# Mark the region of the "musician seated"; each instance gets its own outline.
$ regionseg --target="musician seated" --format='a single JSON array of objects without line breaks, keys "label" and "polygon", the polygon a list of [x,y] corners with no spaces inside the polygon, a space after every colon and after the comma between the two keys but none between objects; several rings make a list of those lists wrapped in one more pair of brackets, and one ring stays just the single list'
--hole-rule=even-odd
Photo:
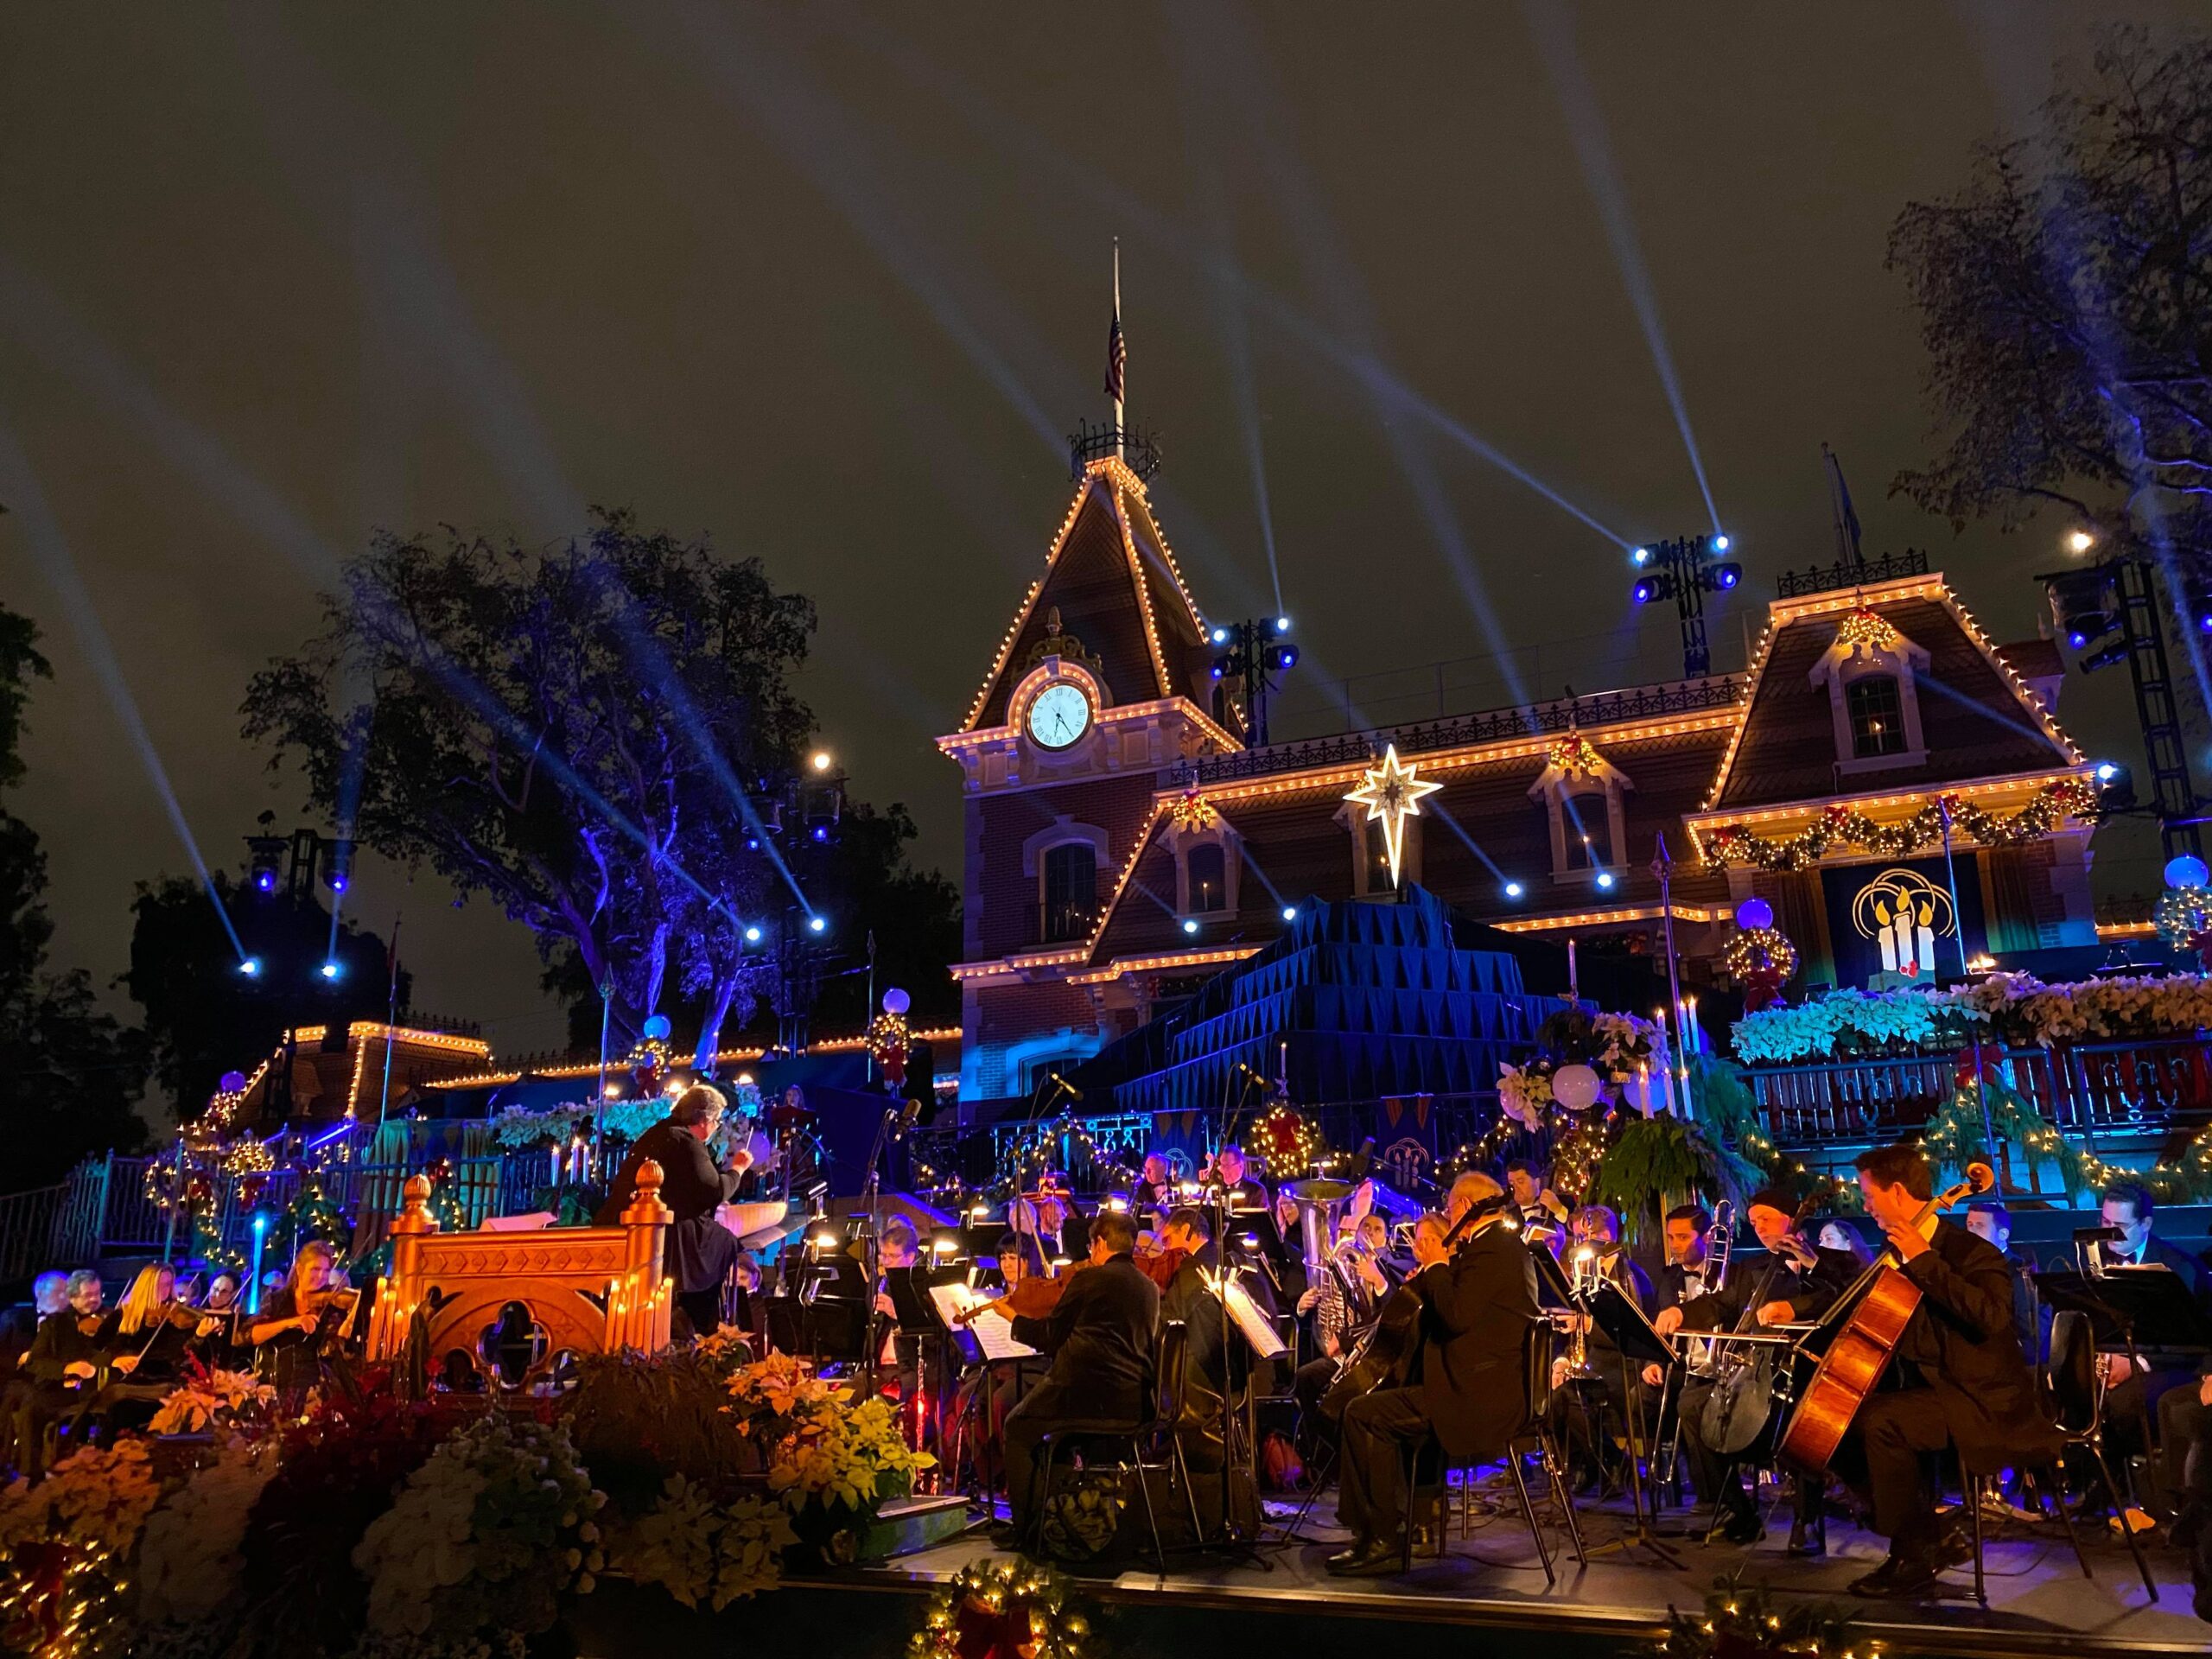
[{"label": "musician seated", "polygon": [[1354,1533],[1352,1546],[1327,1562],[1332,1574],[1372,1576],[1398,1570],[1409,1462],[1433,1439],[1455,1464],[1497,1458],[1525,1425],[1526,1392],[1522,1370],[1524,1337],[1538,1317],[1534,1266],[1517,1233],[1499,1224],[1508,1206],[1502,1186],[1489,1175],[1471,1171],[1456,1179],[1447,1198],[1446,1221],[1454,1225],[1473,1214],[1451,1255],[1434,1229],[1415,1230],[1416,1273],[1406,1282],[1420,1301],[1421,1342],[1414,1373],[1402,1386],[1380,1389],[1350,1401],[1344,1414],[1339,1519]]},{"label": "musician seated", "polygon": [[1141,1176],[1130,1195],[1131,1210],[1147,1212],[1173,1201],[1176,1196],[1170,1160],[1166,1154],[1154,1152],[1147,1154],[1142,1163]]},{"label": "musician seated", "polygon": [[[2165,1394],[2195,1381],[2197,1355],[2175,1351],[2145,1347],[2139,1351],[2113,1351],[2104,1356],[2108,1389],[2104,1405],[2106,1447],[2113,1468],[2124,1467],[2127,1459],[2152,1452],[2152,1429]],[[2201,1311],[2212,1319],[2212,1276],[2196,1257],[2154,1234],[2155,1202],[2147,1189],[2136,1182],[2120,1181],[2105,1187],[2101,1198],[2101,1220],[2120,1235],[2094,1246],[2096,1268],[2138,1267],[2166,1268],[2179,1278]]]},{"label": "musician seated", "polygon": [[1036,1453],[1041,1437],[1066,1425],[1090,1422],[1139,1426],[1151,1420],[1155,1387],[1160,1291],[1133,1259],[1136,1227],[1128,1214],[1109,1211],[1096,1218],[1090,1229],[1088,1268],[1071,1275],[1052,1313],[1042,1318],[1007,1315],[1000,1303],[988,1304],[981,1317],[1011,1317],[1014,1338],[1051,1357],[1050,1370],[1006,1416],[1001,1442],[1013,1521],[1010,1529],[993,1534],[997,1541],[1010,1543],[1031,1539],[1042,1495],[1035,1491]]},{"label": "musician seated", "polygon": [[1269,1199],[1263,1185],[1248,1176],[1245,1155],[1240,1147],[1231,1144],[1222,1147],[1216,1154],[1204,1184],[1210,1197],[1217,1196],[1230,1213],[1266,1210]]},{"label": "musician seated", "polygon": [[239,1280],[234,1273],[219,1270],[208,1280],[199,1309],[201,1319],[192,1345],[194,1357],[206,1367],[241,1370],[251,1361],[238,1326],[243,1311],[239,1302]]},{"label": "musician seated", "polygon": [[[1545,1423],[1564,1450],[1580,1491],[1600,1484],[1605,1447],[1598,1442],[1599,1416],[1608,1407],[1626,1432],[1630,1414],[1642,1409],[1633,1381],[1625,1372],[1618,1344],[1587,1311],[1569,1310],[1554,1320],[1568,1338],[1569,1351],[1554,1357],[1550,1371],[1550,1390],[1544,1405]],[[1655,1295],[1649,1278],[1620,1246],[1618,1215],[1605,1205],[1584,1205],[1573,1213],[1567,1259],[1578,1281],[1599,1277],[1614,1284],[1648,1316],[1654,1311]],[[1584,1363],[1578,1373],[1572,1359],[1578,1340]]]},{"label": "musician seated", "polygon": [[[114,1322],[104,1316],[105,1287],[98,1273],[81,1268],[69,1274],[65,1288],[67,1313],[41,1321],[26,1358],[25,1369],[35,1382],[53,1385],[89,1383],[110,1358],[114,1348]],[[111,1369],[127,1374],[135,1363],[135,1356],[123,1356]]]},{"label": "musician seated", "polygon": [[2032,1253],[2011,1249],[2012,1221],[2008,1207],[1993,1198],[1968,1205],[1964,1223],[1968,1231],[1991,1243],[2014,1270],[2014,1323],[2025,1356],[2032,1366],[2042,1363],[2046,1344],[2040,1305],[2034,1281],[2039,1266]]},{"label": "musician seated", "polygon": [[635,1198],[638,1171],[648,1159],[658,1164],[664,1176],[658,1198],[672,1213],[664,1261],[676,1282],[675,1303],[694,1335],[706,1335],[717,1329],[723,1287],[740,1250],[739,1240],[720,1224],[717,1210],[733,1198],[753,1160],[750,1151],[734,1149],[718,1168],[706,1144],[720,1128],[728,1103],[720,1090],[696,1083],[674,1099],[666,1119],[648,1128],[632,1146],[593,1221],[597,1227],[616,1227]]},{"label": "musician seated", "polygon": [[[1754,1194],[1745,1209],[1755,1235],[1770,1259],[1764,1269],[1731,1270],[1730,1281],[1717,1293],[1707,1290],[1673,1307],[1662,1307],[1653,1322],[1662,1336],[1682,1331],[1719,1331],[1807,1321],[1819,1317],[1859,1275],[1857,1259],[1845,1253],[1821,1249],[1804,1237],[1796,1224],[1796,1201],[1786,1189],[1770,1185]],[[1694,1491],[1701,1500],[1713,1506],[1726,1539],[1738,1545],[1754,1543],[1764,1532],[1763,1518],[1743,1483],[1740,1465],[1764,1443],[1765,1434],[1740,1453],[1728,1454],[1708,1443],[1705,1414],[1714,1391],[1714,1378],[1689,1378],[1680,1393],[1678,1405]],[[1794,1554],[1817,1555],[1825,1554],[1825,1529],[1821,1516],[1821,1482],[1801,1480],[1789,1547]],[[1723,1361],[1735,1359],[1722,1344],[1718,1351]]]},{"label": "musician seated", "polygon": [[1548,1169],[1541,1162],[1528,1158],[1513,1158],[1505,1164],[1506,1185],[1517,1211],[1524,1239],[1532,1244],[1541,1243],[1554,1249],[1565,1236],[1569,1217],[1568,1206],[1550,1187]]},{"label": "musician seated", "polygon": [[338,1282],[335,1253],[329,1244],[312,1240],[300,1247],[285,1282],[265,1300],[259,1313],[249,1318],[248,1338],[255,1350],[257,1367],[288,1403],[298,1401],[320,1378],[325,1351],[340,1340],[356,1300],[351,1290]]},{"label": "musician seated", "polygon": [[175,1274],[168,1266],[153,1263],[140,1270],[111,1319],[112,1331],[107,1340],[118,1371],[130,1361],[127,1376],[102,1389],[99,1408],[118,1427],[137,1427],[149,1421],[158,1402],[180,1380],[192,1339],[201,1323],[197,1314],[175,1300]]},{"label": "musician seated", "polygon": [[[1327,1260],[1317,1286],[1309,1288],[1298,1305],[1300,1314],[1311,1312],[1319,1357],[1300,1367],[1293,1377],[1292,1395],[1296,1403],[1299,1449],[1311,1466],[1335,1455],[1338,1439],[1335,1427],[1319,1406],[1337,1376],[1343,1357],[1373,1319],[1376,1309],[1396,1281],[1384,1261],[1389,1246],[1389,1227],[1380,1214],[1363,1215]],[[1439,1255],[1445,1225],[1440,1217],[1424,1214],[1415,1224],[1416,1251]],[[1417,1243],[1424,1230],[1432,1236],[1427,1247]]]},{"label": "musician seated", "polygon": [[1046,1262],[1083,1260],[1088,1255],[1085,1223],[1075,1213],[1071,1199],[1059,1192],[1048,1192],[1039,1198],[1036,1206],[1037,1235]]},{"label": "musician seated", "polygon": [[63,1379],[67,1361],[79,1356],[79,1332],[57,1332],[41,1346],[39,1338],[50,1325],[78,1325],[84,1317],[74,1303],[89,1294],[88,1310],[95,1332],[99,1329],[99,1286],[97,1274],[69,1274],[55,1270],[40,1274],[35,1281],[32,1304],[14,1324],[5,1400],[6,1418],[0,1424],[0,1454],[16,1472],[35,1481],[42,1471],[45,1429],[69,1409],[75,1385]]},{"label": "musician seated", "polygon": [[1894,1350],[1902,1387],[1872,1394],[1862,1404],[1841,1447],[1837,1471],[1872,1502],[1874,1529],[1891,1539],[1890,1554],[1881,1566],[1850,1586],[1855,1594],[1913,1598],[1927,1592],[1944,1568],[1972,1558],[1971,1537],[1957,1510],[1942,1523],[1922,1477],[1923,1457],[1952,1444],[1967,1465],[1992,1470],[2007,1464],[2030,1465],[2056,1456],[2062,1438],[2041,1414],[2033,1376],[2014,1324],[2012,1269],[1994,1246],[1929,1208],[1935,1190],[1932,1172],[1918,1147],[1904,1144],[1872,1148],[1854,1160],[1865,1205],[1920,1298]]}]

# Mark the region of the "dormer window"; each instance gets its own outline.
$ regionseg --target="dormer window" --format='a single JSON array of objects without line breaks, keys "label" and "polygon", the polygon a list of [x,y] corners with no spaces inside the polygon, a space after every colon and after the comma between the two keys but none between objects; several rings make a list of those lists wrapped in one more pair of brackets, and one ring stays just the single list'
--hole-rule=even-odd
[{"label": "dormer window", "polygon": [[1529,798],[1541,802],[1548,814],[1554,880],[1591,880],[1599,872],[1621,868],[1625,857],[1624,792],[1635,785],[1577,730],[1572,730],[1552,744],[1545,769],[1528,791]]},{"label": "dormer window", "polygon": [[1894,675],[1871,672],[1847,682],[1844,691],[1853,759],[1898,754],[1907,748],[1899,682]]},{"label": "dormer window", "polygon": [[1920,766],[1927,759],[1916,693],[1917,677],[1929,670],[1929,656],[1876,612],[1863,607],[1846,614],[1831,645],[1810,673],[1809,683],[1829,692],[1838,772],[1851,773]]},{"label": "dormer window", "polygon": [[1168,837],[1176,868],[1176,912],[1184,918],[1233,912],[1237,908],[1242,845],[1235,830],[1194,788],[1174,804],[1169,819]]}]

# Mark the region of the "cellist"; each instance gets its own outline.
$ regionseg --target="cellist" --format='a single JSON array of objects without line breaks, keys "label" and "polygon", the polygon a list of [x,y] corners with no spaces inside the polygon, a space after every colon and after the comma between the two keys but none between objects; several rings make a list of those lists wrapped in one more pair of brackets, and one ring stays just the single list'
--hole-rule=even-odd
[{"label": "cellist", "polygon": [[1899,1144],[1872,1148],[1854,1160],[1866,1208],[1921,1298],[1894,1350],[1904,1385],[1867,1398],[1840,1446],[1836,1471],[1872,1503],[1874,1529],[1891,1539],[1890,1554],[1879,1567],[1849,1586],[1859,1595],[1910,1599],[1928,1592],[1942,1569],[1972,1559],[1971,1535],[1959,1510],[1942,1524],[1922,1477],[1923,1456],[1955,1443],[1966,1459],[2028,1465],[2056,1455],[2058,1435],[2043,1415],[2013,1317],[2013,1268],[1993,1245],[1928,1207],[1935,1192],[1932,1171],[1918,1147]]},{"label": "cellist", "polygon": [[1511,1205],[1500,1185],[1487,1174],[1470,1171],[1452,1183],[1446,1214],[1452,1228],[1468,1223],[1448,1256],[1444,1235],[1427,1225],[1415,1230],[1416,1272],[1397,1294],[1410,1289],[1419,1299],[1424,1342],[1405,1386],[1381,1389],[1350,1401],[1344,1413],[1339,1517],[1355,1535],[1351,1548],[1328,1559],[1328,1570],[1338,1575],[1373,1576],[1398,1571],[1405,1512],[1405,1454],[1434,1439],[1454,1461],[1495,1458],[1525,1422],[1526,1389],[1521,1370],[1525,1334],[1537,1319],[1534,1263],[1516,1233],[1502,1224]]},{"label": "cellist", "polygon": [[[1754,1194],[1746,1205],[1747,1217],[1760,1244],[1772,1258],[1770,1268],[1759,1274],[1735,1273],[1719,1294],[1701,1294],[1656,1314],[1654,1327],[1664,1337],[1681,1330],[1726,1331],[1741,1325],[1747,1313],[1762,1326],[1817,1319],[1858,1276],[1860,1264],[1847,1252],[1821,1249],[1806,1239],[1796,1225],[1797,1202],[1788,1190],[1770,1185]],[[1749,1545],[1761,1537],[1764,1524],[1759,1508],[1745,1490],[1738,1459],[1725,1456],[1707,1445],[1702,1430],[1706,1405],[1714,1386],[1709,1378],[1686,1382],[1678,1407],[1697,1496],[1715,1506],[1716,1521],[1728,1541]],[[1792,1554],[1817,1556],[1826,1553],[1819,1482],[1801,1480],[1789,1548]]]}]

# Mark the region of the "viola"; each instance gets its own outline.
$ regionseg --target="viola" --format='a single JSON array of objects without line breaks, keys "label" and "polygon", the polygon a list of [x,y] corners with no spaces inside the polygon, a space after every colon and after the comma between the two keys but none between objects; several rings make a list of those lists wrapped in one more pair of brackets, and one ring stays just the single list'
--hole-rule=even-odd
[{"label": "viola", "polygon": [[1057,1307],[1068,1286],[1077,1274],[1088,1269],[1091,1264],[1086,1262],[1067,1264],[1048,1274],[1026,1275],[1001,1297],[988,1303],[978,1303],[962,1314],[958,1322],[965,1325],[988,1308],[1000,1308],[1008,1318],[1020,1317],[1046,1319]]},{"label": "viola", "polygon": [[[1821,1360],[1777,1446],[1778,1457],[1808,1475],[1823,1473],[1865,1402],[1877,1387],[1923,1294],[1900,1268],[1895,1249],[1887,1247],[1845,1296],[1857,1304]],[[1915,1224],[1964,1198],[1993,1190],[1995,1174],[1989,1165],[1969,1164],[1964,1181],[1932,1198],[1916,1213]]]}]

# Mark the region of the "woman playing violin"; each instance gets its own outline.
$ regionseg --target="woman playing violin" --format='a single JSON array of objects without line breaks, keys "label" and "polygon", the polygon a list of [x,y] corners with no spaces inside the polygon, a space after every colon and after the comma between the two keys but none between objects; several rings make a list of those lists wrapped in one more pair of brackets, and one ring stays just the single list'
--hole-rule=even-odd
[{"label": "woman playing violin", "polygon": [[279,1394],[302,1394],[318,1379],[320,1351],[327,1340],[340,1334],[355,1303],[355,1293],[338,1281],[334,1250],[327,1243],[313,1240],[301,1247],[286,1282],[251,1321],[249,1333],[258,1363],[264,1362]]}]

